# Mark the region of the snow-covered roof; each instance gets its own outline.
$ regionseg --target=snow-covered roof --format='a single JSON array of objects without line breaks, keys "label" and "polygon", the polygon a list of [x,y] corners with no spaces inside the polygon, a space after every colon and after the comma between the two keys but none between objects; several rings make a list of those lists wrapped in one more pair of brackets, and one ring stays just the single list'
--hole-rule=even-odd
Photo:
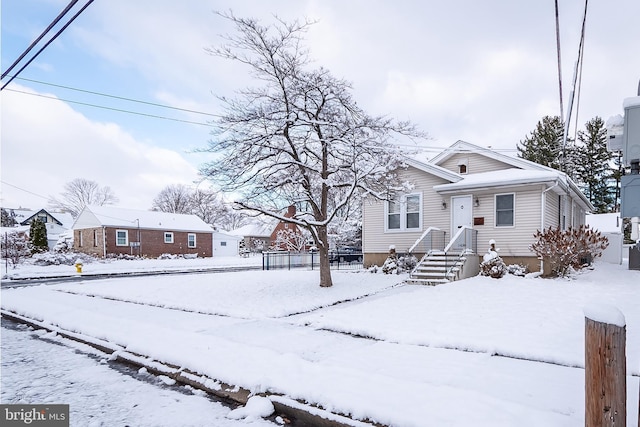
[{"label": "snow-covered roof", "polygon": [[485,188],[509,186],[550,182],[554,182],[560,178],[560,173],[556,171],[527,170],[513,168],[509,169],[465,175],[462,180],[452,183],[436,185],[434,189],[439,192],[466,190],[481,188]]},{"label": "snow-covered roof", "polygon": [[150,229],[158,229],[174,231],[213,232],[212,227],[206,223],[196,215],[190,215],[153,211],[136,210],[110,206],[86,206],[79,215],[73,226],[74,229],[87,228],[98,226]]},{"label": "snow-covered roof", "polygon": [[635,96],[637,97],[633,97],[625,98],[623,102],[623,108],[629,108],[636,107],[640,106],[640,96]]},{"label": "snow-covered roof", "polygon": [[437,176],[441,178],[452,182],[456,182],[462,179],[462,176],[449,170],[434,164],[429,163],[425,163],[415,159],[406,159],[405,162],[408,165],[433,175]]},{"label": "snow-covered roof", "polygon": [[443,151],[431,159],[430,159],[429,163],[439,165],[455,154],[467,152],[479,154],[484,156],[507,164],[520,169],[547,170],[554,171],[554,169],[531,161],[516,157],[509,156],[498,152],[491,149],[472,144],[465,141],[459,140]]},{"label": "snow-covered roof", "polygon": [[604,233],[622,233],[623,221],[621,217],[620,218],[620,213],[606,213],[604,214],[592,214],[586,215],[585,223],[592,228]]}]

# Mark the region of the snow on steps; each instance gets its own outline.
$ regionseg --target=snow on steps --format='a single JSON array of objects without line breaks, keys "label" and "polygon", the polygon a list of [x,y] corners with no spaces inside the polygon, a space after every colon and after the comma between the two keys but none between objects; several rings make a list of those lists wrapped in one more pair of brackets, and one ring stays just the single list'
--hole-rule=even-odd
[{"label": "snow on steps", "polygon": [[466,257],[460,252],[450,252],[432,251],[424,256],[412,272],[406,282],[410,284],[435,285],[446,283],[457,280],[459,272],[466,261]]}]

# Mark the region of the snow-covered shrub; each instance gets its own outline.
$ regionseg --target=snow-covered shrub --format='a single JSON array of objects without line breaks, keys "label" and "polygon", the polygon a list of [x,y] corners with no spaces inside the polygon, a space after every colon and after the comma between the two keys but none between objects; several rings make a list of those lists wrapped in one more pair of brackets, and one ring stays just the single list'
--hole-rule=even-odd
[{"label": "snow-covered shrub", "polygon": [[167,254],[169,253],[166,253],[159,255],[157,259],[160,260],[177,259],[177,255]]},{"label": "snow-covered shrub", "polygon": [[414,255],[410,254],[406,254],[398,258],[398,268],[399,272],[411,272],[415,268],[418,263],[418,259]]},{"label": "snow-covered shrub", "polygon": [[389,249],[389,254],[382,267],[382,272],[386,274],[398,274],[398,257],[395,248],[392,244]]},{"label": "snow-covered shrub", "polygon": [[529,247],[533,252],[551,265],[552,275],[565,278],[572,270],[578,270],[588,265],[598,257],[602,256],[602,252],[608,247],[609,243],[607,237],[585,225],[567,230],[562,230],[558,227],[554,228],[550,227],[541,232],[539,229],[534,235],[536,241]]},{"label": "snow-covered shrub", "polygon": [[527,266],[519,264],[512,264],[507,266],[507,272],[512,275],[523,277],[528,273],[528,269]]},{"label": "snow-covered shrub", "polygon": [[33,265],[41,266],[58,265],[74,265],[77,261],[81,261],[82,264],[88,264],[95,261],[95,258],[89,255],[83,253],[65,252],[46,252],[44,253],[34,254],[31,261]]},{"label": "snow-covered shrub", "polygon": [[497,256],[487,257],[480,265],[480,274],[484,276],[488,276],[494,278],[502,278],[507,272],[507,267],[501,257]]},{"label": "snow-covered shrub", "polygon": [[8,260],[12,265],[14,269],[22,259],[29,256],[31,254],[28,243],[24,233],[12,231],[13,232],[7,232],[2,238],[2,258]]}]

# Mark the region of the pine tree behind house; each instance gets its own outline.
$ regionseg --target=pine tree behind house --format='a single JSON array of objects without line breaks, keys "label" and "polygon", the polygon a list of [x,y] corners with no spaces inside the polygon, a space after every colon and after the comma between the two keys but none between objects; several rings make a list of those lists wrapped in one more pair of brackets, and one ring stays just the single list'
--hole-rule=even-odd
[{"label": "pine tree behind house", "polygon": [[612,154],[607,148],[607,132],[604,121],[600,117],[596,117],[585,124],[585,131],[578,131],[580,161],[576,163],[576,179],[583,192],[596,209],[595,213],[606,213],[615,209],[615,189],[612,184],[614,179],[612,165]]},{"label": "pine tree behind house", "polygon": [[561,170],[562,143],[564,128],[563,124],[558,116],[544,116],[537,124],[535,130],[517,145],[518,157],[546,166],[559,170]]}]

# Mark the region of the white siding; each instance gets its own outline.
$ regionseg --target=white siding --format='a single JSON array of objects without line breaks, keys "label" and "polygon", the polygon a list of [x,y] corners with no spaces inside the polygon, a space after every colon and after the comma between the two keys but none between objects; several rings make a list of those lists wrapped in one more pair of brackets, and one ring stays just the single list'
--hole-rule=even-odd
[{"label": "white siding", "polygon": [[454,172],[458,173],[458,168],[459,162],[465,162],[467,165],[467,174],[471,174],[495,171],[513,168],[513,166],[485,156],[474,153],[458,153],[453,155],[441,164],[439,166]]},{"label": "white siding", "polygon": [[423,216],[422,229],[417,231],[384,231],[385,219],[384,208],[385,202],[369,198],[364,201],[363,210],[363,252],[368,253],[387,253],[390,245],[394,245],[399,253],[405,252],[428,227],[437,227],[449,233],[449,218],[450,214],[448,201],[446,210],[442,210],[442,197],[433,190],[433,186],[449,182],[424,172],[412,167],[399,171],[400,180],[410,182],[415,186],[409,193],[422,193],[422,212]]},{"label": "white siding", "polygon": [[479,206],[474,208],[474,218],[484,218],[484,225],[477,225],[473,228],[478,230],[478,251],[481,255],[489,248],[489,240],[495,240],[501,256],[530,256],[534,254],[527,248],[533,241],[533,235],[540,226],[541,198],[539,187],[526,189],[496,192],[496,194],[515,194],[514,227],[495,227],[495,194],[479,196]]}]

